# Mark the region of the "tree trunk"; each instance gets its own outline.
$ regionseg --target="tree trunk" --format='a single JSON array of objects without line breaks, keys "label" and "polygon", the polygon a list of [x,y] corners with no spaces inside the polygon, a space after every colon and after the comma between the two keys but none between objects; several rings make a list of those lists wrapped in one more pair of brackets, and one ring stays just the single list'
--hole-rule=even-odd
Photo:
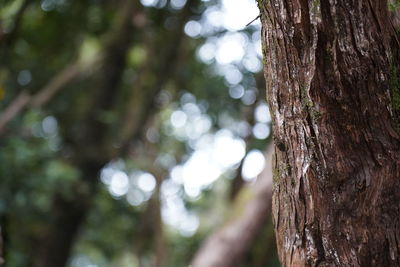
[{"label": "tree trunk", "polygon": [[[69,191],[70,195],[66,194],[63,187],[54,195],[47,231],[39,238],[38,245],[33,251],[32,262],[34,267],[61,267],[66,265],[79,231],[93,205],[99,184],[98,176],[103,166],[117,156],[125,154],[130,146],[130,140],[138,140],[143,132],[145,125],[157,109],[154,106],[155,96],[163,87],[175,69],[173,64],[178,56],[183,42],[182,32],[185,24],[194,13],[193,7],[197,5],[198,1],[189,0],[178,16],[178,22],[175,28],[167,34],[167,45],[162,46],[166,49],[163,57],[157,57],[158,62],[154,63],[156,73],[160,74],[154,83],[154,88],[148,88],[136,86],[132,89],[132,97],[138,99],[142,102],[138,107],[133,107],[134,111],[129,119],[135,122],[135,118],[141,122],[121,130],[124,134],[121,139],[122,147],[115,149],[108,141],[112,135],[108,124],[96,119],[99,113],[111,110],[115,104],[114,100],[118,97],[121,78],[126,65],[126,57],[133,40],[136,29],[132,23],[132,18],[142,7],[139,2],[126,0],[121,7],[121,15],[117,21],[109,39],[103,55],[102,66],[99,70],[99,78],[93,99],[92,107],[80,122],[77,119],[67,126],[63,136],[68,142],[72,154],[71,159],[77,169],[81,171],[82,178],[71,185],[74,189]],[[80,132],[78,136],[74,130],[79,125]],[[146,92],[138,95],[136,90],[143,90]]]},{"label": "tree trunk", "polygon": [[3,220],[1,220],[2,223],[0,225],[0,267],[3,266],[5,261],[4,260],[4,255],[3,246],[4,248],[3,232],[2,228],[4,227]]},{"label": "tree trunk", "polygon": [[153,244],[155,257],[154,260],[154,267],[161,267],[166,266],[166,262],[167,250],[164,230],[163,227],[162,215],[161,211],[162,209],[161,196],[161,192],[162,176],[156,174],[156,178],[157,182],[154,194],[152,201],[154,202],[154,218],[153,225],[154,237]]},{"label": "tree trunk", "polygon": [[51,209],[52,213],[47,224],[47,228],[38,241],[38,245],[31,250],[34,252],[31,256],[32,260],[32,266],[37,267],[59,267],[66,266],[76,238],[81,226],[85,219],[93,204],[95,195],[97,191],[97,185],[96,181],[98,176],[98,170],[102,167],[94,165],[92,166],[86,166],[81,168],[82,174],[86,179],[75,183],[72,186],[71,192],[57,193],[54,197]]},{"label": "tree trunk", "polygon": [[377,0],[356,1],[352,0],[258,0],[261,13],[265,77],[267,81],[267,96],[273,119],[273,129],[275,137],[275,160],[273,210],[279,256],[283,266],[400,266],[400,190],[399,117],[400,99],[398,41],[395,30],[390,19],[387,1]]},{"label": "tree trunk", "polygon": [[[102,68],[100,70],[100,76],[92,107],[84,119],[82,119],[79,136],[68,127],[64,134],[64,138],[68,139],[75,167],[80,170],[82,178],[72,183],[69,191],[63,188],[54,193],[50,215],[46,222],[47,226],[46,231],[38,240],[39,245],[32,249],[34,256],[32,256],[32,266],[39,267],[61,267],[66,266],[76,237],[91,207],[97,192],[98,182],[98,176],[103,166],[111,159],[105,147],[108,128],[107,124],[97,119],[99,112],[111,109],[114,103],[123,72],[126,65],[126,57],[132,41],[133,29],[132,18],[137,8],[134,2],[126,0],[121,7],[121,16],[117,22],[105,50]],[[73,123],[77,125],[78,121]]]}]

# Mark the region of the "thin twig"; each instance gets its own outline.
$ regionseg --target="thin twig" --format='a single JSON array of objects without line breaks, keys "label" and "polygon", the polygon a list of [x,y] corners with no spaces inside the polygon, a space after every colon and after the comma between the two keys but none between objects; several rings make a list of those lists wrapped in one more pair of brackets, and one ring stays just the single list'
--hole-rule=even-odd
[{"label": "thin twig", "polygon": [[257,17],[247,24],[246,23],[246,27],[253,23],[255,21],[262,16],[260,15],[257,16]]}]

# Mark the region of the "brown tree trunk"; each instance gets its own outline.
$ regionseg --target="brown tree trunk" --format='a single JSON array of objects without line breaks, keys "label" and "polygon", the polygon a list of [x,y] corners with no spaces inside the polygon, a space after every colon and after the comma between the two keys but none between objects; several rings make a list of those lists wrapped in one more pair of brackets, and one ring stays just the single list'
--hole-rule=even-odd
[{"label": "brown tree trunk", "polygon": [[261,13],[265,77],[267,81],[267,96],[273,119],[276,152],[275,159],[273,210],[279,256],[283,266],[400,266],[400,173],[399,134],[398,130],[400,101],[398,41],[394,28],[390,20],[387,1],[381,0],[258,0]]}]

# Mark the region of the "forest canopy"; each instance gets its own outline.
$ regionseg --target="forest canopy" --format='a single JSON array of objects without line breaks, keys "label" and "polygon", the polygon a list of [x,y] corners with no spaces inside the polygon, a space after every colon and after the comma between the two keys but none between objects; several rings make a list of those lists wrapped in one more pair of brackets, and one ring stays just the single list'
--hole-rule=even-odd
[{"label": "forest canopy", "polygon": [[[259,15],[255,1],[181,0],[94,0],[82,1],[60,0],[0,0],[0,228],[1,232],[0,257],[3,266],[172,266],[189,266],[206,240],[225,226],[243,219],[243,208],[260,204],[255,200],[259,194],[270,198],[271,185],[264,179],[270,178],[271,168],[266,162],[267,146],[271,139],[271,119],[265,99],[259,20],[245,26]],[[240,259],[242,266],[278,266],[270,217],[269,200],[257,210],[257,224],[248,231],[249,237],[238,250],[238,256],[228,255],[234,259]]]}]

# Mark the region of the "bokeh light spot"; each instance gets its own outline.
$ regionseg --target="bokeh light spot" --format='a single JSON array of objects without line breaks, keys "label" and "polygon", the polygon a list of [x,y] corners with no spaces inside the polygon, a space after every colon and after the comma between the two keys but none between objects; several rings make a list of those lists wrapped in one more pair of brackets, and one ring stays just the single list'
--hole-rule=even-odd
[{"label": "bokeh light spot", "polygon": [[124,195],[128,192],[129,188],[129,180],[127,174],[121,171],[117,171],[112,175],[110,183],[109,188],[111,194],[116,197],[120,197]]},{"label": "bokeh light spot", "polygon": [[140,175],[139,175],[137,179],[137,183],[140,189],[146,192],[152,192],[155,188],[156,184],[156,180],[154,176],[149,173],[144,173]]},{"label": "bokeh light spot", "polygon": [[252,149],[246,156],[243,163],[242,171],[242,175],[244,179],[248,181],[253,179],[257,177],[257,175],[259,175],[263,169],[265,164],[265,159],[263,154],[260,150]]}]

